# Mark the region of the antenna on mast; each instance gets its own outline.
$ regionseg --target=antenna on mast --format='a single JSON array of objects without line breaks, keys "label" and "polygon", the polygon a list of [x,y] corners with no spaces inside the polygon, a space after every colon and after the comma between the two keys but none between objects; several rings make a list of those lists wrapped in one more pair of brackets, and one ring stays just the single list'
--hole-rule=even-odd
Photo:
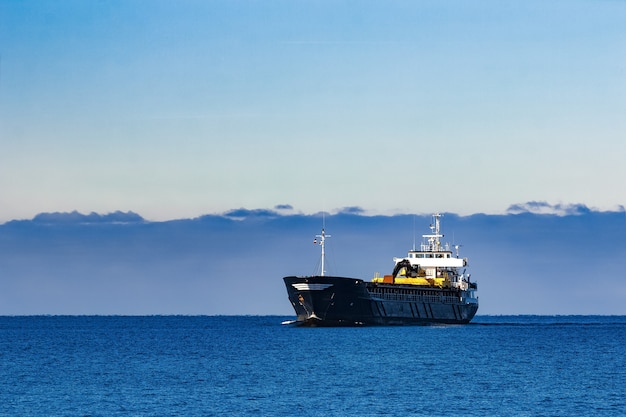
[{"label": "antenna on mast", "polygon": [[413,220],[413,251],[417,250],[416,249],[416,224],[415,219],[416,221],[416,216],[414,213]]},{"label": "antenna on mast", "polygon": [[440,234],[440,219],[443,215],[439,213],[435,213],[432,217],[435,224],[430,224],[431,234],[422,235],[423,238],[428,238],[428,246],[423,245],[423,249],[431,251],[440,251],[441,247],[440,238],[444,236],[443,234]]}]

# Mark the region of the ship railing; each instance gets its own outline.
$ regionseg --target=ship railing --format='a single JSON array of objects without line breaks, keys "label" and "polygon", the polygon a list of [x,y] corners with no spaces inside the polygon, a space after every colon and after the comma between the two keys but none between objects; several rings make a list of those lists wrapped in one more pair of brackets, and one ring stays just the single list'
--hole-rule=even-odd
[{"label": "ship railing", "polygon": [[454,304],[459,303],[460,299],[458,297],[450,296],[426,295],[411,294],[377,293],[373,293],[372,296],[376,298],[381,299],[393,301],[409,301],[418,302],[435,303]]}]

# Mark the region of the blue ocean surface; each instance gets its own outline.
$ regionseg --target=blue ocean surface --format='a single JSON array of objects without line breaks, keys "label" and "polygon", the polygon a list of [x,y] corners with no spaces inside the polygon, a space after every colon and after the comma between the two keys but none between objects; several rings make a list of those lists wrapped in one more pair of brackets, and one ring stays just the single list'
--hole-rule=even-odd
[{"label": "blue ocean surface", "polygon": [[28,317],[0,317],[0,416],[219,416],[223,415],[316,416],[346,415],[355,416],[626,416],[626,316],[477,316],[471,325],[443,326],[336,328],[299,328],[280,324],[291,317],[263,316],[158,316],[136,317],[110,316],[36,316]]}]

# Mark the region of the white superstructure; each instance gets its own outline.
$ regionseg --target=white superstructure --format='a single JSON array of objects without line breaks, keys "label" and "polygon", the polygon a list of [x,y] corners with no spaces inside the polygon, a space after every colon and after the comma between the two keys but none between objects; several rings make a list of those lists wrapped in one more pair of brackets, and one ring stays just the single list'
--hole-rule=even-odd
[{"label": "white superstructure", "polygon": [[421,235],[424,239],[419,250],[413,249],[408,252],[407,257],[394,259],[396,266],[394,270],[394,281],[401,283],[426,284],[424,280],[428,280],[431,285],[444,286],[465,290],[469,290],[469,274],[465,276],[465,271],[461,272],[458,270],[467,266],[468,262],[466,258],[459,258],[458,251],[459,246],[454,246],[457,252],[453,254],[449,244],[442,245],[441,240],[444,236],[441,232],[440,221],[442,214],[436,212],[433,216],[433,222],[430,226],[432,233]]}]

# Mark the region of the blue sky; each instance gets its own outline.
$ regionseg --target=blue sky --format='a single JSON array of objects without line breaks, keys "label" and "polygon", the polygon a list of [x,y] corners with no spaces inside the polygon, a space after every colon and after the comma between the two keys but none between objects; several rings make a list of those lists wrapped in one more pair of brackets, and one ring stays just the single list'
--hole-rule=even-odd
[{"label": "blue sky", "polygon": [[613,209],[625,202],[626,148],[626,2],[619,1],[175,1],[0,1],[0,222],[48,211],[110,212],[130,209],[151,220],[191,217],[240,207],[270,208],[283,203],[308,213],[356,205],[371,213],[451,211],[462,214],[504,212],[509,205],[531,201],[584,204],[597,209]]}]

